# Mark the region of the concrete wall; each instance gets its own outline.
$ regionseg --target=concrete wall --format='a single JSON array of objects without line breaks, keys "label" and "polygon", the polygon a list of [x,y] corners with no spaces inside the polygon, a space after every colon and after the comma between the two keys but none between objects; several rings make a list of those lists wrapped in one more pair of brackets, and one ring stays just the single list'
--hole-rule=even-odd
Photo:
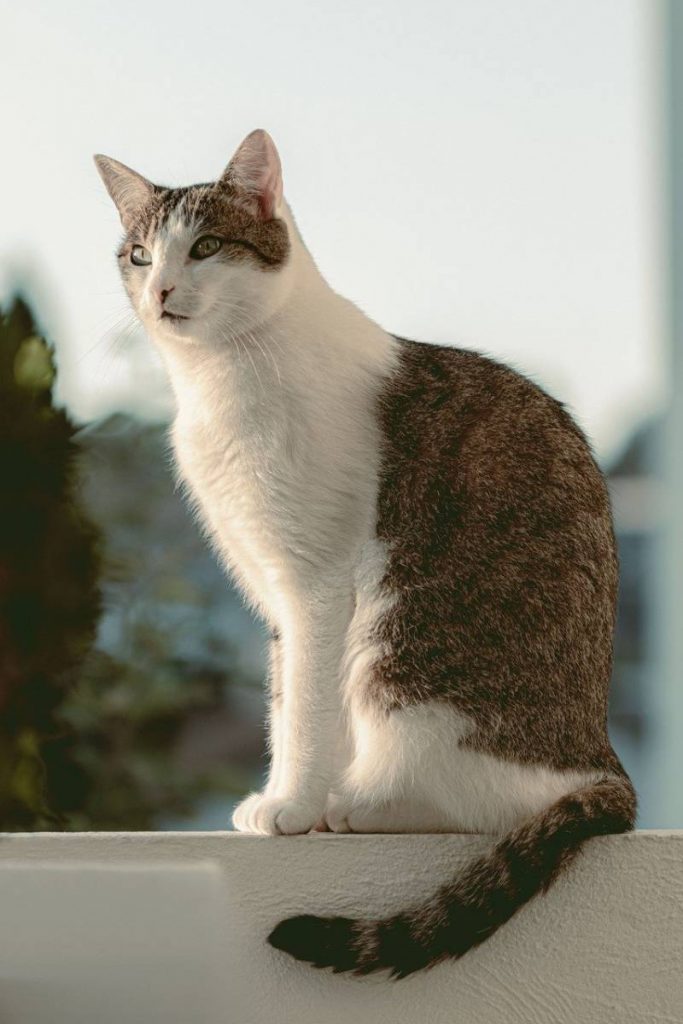
[{"label": "concrete wall", "polygon": [[4,835],[0,839],[0,1021],[4,1024],[157,1024],[220,1024],[371,1024],[562,1024],[672,1024],[683,1021],[683,832],[643,832],[592,841],[577,865],[545,896],[526,908],[487,943],[461,960],[395,984],[378,977],[363,980],[338,977],[293,963],[264,945],[264,935],[282,915],[304,911],[382,914],[428,893],[486,845],[486,838],[471,836],[318,836],[270,839],[226,833],[176,833]]}]

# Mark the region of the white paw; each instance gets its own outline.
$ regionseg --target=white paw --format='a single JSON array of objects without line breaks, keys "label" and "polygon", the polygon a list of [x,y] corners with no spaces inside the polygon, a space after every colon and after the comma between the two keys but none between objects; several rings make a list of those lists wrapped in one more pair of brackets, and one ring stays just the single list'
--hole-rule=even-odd
[{"label": "white paw", "polygon": [[401,816],[395,804],[389,803],[376,804],[365,802],[349,793],[339,795],[331,793],[328,797],[324,819],[327,826],[331,831],[338,833],[391,833],[409,831],[420,831],[419,827],[415,829],[405,815]]},{"label": "white paw", "polygon": [[325,812],[324,819],[328,827],[332,832],[341,833],[348,833],[354,831],[349,820],[353,811],[353,807],[351,799],[332,794],[329,794]]},{"label": "white paw", "polygon": [[310,801],[283,798],[260,793],[254,793],[241,802],[235,810],[233,816],[233,825],[239,831],[262,835],[291,835],[308,833],[318,824],[322,816],[322,808]]}]

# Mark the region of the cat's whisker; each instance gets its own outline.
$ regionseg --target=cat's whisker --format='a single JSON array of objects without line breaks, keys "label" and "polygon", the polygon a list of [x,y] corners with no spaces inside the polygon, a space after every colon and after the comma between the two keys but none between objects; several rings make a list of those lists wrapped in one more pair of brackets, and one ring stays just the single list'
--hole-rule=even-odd
[{"label": "cat's whisker", "polygon": [[82,352],[75,360],[75,365],[80,365],[83,361],[87,359],[102,346],[110,346],[115,339],[122,335],[125,337],[129,336],[133,328],[138,322],[137,317],[129,311],[121,316],[110,326],[103,331],[97,341]]}]

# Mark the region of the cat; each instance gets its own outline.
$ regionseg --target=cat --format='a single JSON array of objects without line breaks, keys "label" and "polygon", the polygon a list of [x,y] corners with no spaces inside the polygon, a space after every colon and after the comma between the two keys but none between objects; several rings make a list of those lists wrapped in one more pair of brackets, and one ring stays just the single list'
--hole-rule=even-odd
[{"label": "cat", "polygon": [[171,437],[179,474],[218,556],[271,629],[270,767],[268,785],[242,802],[233,815],[236,829],[265,835],[306,833],[318,827],[337,832],[486,832],[501,838],[428,901],[379,921],[302,915],[279,922],[269,937],[271,945],[315,966],[363,974],[384,969],[397,978],[462,954],[488,937],[534,895],[546,889],[588,838],[634,827],[635,792],[609,741],[606,720],[618,573],[608,491],[588,443],[564,407],[521,373],[473,351],[429,345],[391,336],[329,287],[315,266],[283,198],[281,161],[270,135],[259,129],[245,138],[218,181],[181,188],[161,187],[107,156],[94,158],[126,231],[117,259],[130,301],[165,363],[178,406]]}]

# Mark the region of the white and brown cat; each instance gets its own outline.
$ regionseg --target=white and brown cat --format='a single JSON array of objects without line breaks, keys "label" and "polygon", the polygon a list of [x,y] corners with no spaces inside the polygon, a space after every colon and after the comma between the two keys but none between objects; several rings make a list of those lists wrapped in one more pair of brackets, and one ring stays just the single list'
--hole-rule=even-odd
[{"label": "white and brown cat", "polygon": [[237,829],[268,835],[305,833],[323,823],[335,832],[465,831],[502,834],[498,843],[425,903],[381,921],[296,917],[280,923],[270,936],[271,944],[313,964],[362,974],[385,968],[398,977],[464,952],[485,939],[533,895],[545,889],[589,837],[634,827],[635,793],[607,738],[606,719],[617,584],[617,562],[607,489],[584,436],[561,405],[519,373],[470,351],[422,344],[390,336],[322,280],[283,198],[280,160],[271,138],[260,129],[244,139],[219,181],[182,188],[161,187],[106,156],[95,160],[126,230],[117,258],[130,301],[166,363],[178,405],[172,436],[179,473],[221,560],[272,629],[271,770],[266,788],[243,801],[233,817]]}]

